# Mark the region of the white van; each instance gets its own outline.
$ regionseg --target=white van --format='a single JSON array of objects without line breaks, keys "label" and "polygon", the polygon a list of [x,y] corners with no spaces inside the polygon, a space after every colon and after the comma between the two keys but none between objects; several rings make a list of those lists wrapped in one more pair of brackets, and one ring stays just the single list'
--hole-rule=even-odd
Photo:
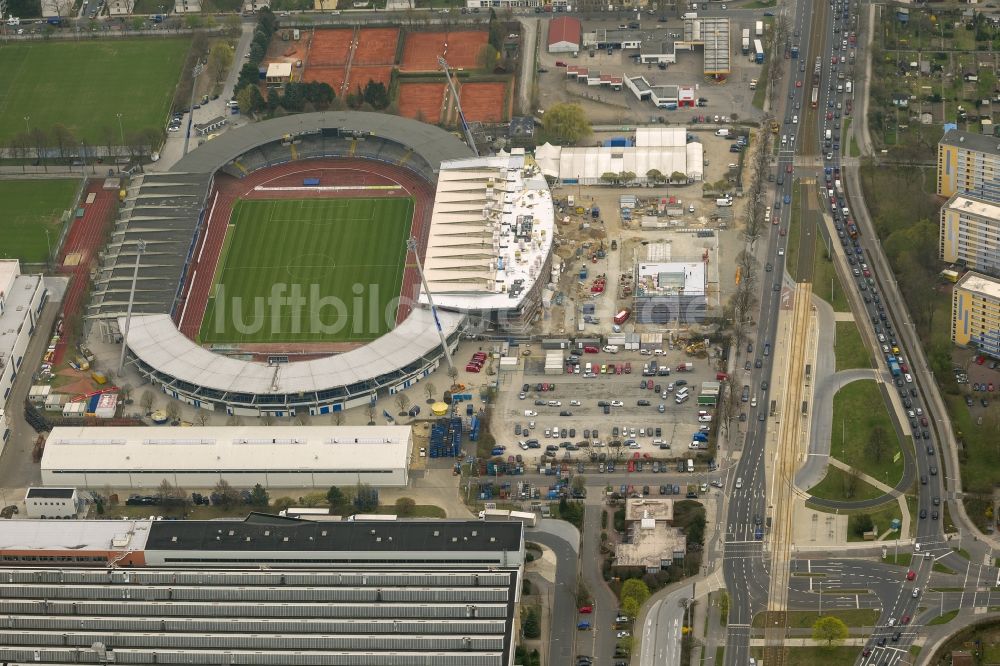
[{"label": "white van", "polygon": [[721,137],[728,136],[730,130],[723,128],[715,130],[715,135]]},{"label": "white van", "polygon": [[781,142],[781,143],[783,146],[787,144],[788,139],[787,135],[782,135]]},{"label": "white van", "polygon": [[694,463],[693,459],[687,459],[687,471],[692,474],[695,470]]},{"label": "white van", "polygon": [[794,124],[798,124],[798,117],[797,115],[793,115],[792,122]]},{"label": "white van", "polygon": [[689,391],[687,386],[685,386],[680,388],[677,392],[677,397],[686,396],[688,395]]},{"label": "white van", "polygon": [[689,397],[686,393],[682,395],[678,395],[675,399],[675,403],[679,405],[685,402],[689,399]]}]

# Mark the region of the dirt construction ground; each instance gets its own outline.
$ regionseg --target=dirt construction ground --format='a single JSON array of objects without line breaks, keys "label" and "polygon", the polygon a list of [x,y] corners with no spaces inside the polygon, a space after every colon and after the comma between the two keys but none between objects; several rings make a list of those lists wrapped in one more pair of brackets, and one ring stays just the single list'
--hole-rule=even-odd
[{"label": "dirt construction ground", "polygon": [[[697,130],[691,133],[705,146],[705,181],[684,186],[665,186],[653,188],[618,188],[602,186],[579,187],[574,185],[554,186],[553,197],[560,201],[573,194],[579,207],[597,205],[602,213],[598,221],[564,211],[557,218],[569,215],[571,222],[558,224],[556,253],[564,263],[559,288],[565,299],[562,306],[555,305],[545,310],[542,331],[555,335],[576,334],[579,309],[583,302],[594,302],[600,325],[585,327],[595,334],[607,328],[606,324],[623,305],[610,291],[592,299],[589,289],[593,276],[605,274],[609,285],[617,285],[621,273],[632,269],[637,257],[643,256],[644,242],[670,242],[673,259],[697,261],[708,251],[708,305],[710,309],[725,303],[735,290],[735,258],[744,246],[741,234],[747,202],[736,192],[735,184],[736,172],[729,165],[740,166],[739,154],[729,152],[730,142],[707,131]],[[636,218],[628,225],[620,218],[619,196],[629,194],[642,198],[674,196],[683,202],[684,214],[676,218],[670,229],[641,230]],[[736,194],[733,207],[719,208],[714,197],[705,198],[704,182],[729,186],[724,190]],[[608,249],[613,238],[619,242],[619,251],[608,251],[606,258],[593,263],[586,257],[576,258],[577,248],[588,256],[587,243],[596,248],[603,242]],[[582,288],[578,276],[580,266],[586,262],[589,274]],[[694,231],[713,230],[716,234],[712,238],[698,237]],[[614,134],[599,134],[594,137],[596,143]],[[687,211],[692,204],[695,209],[694,214]],[[582,221],[590,226],[580,230]]]}]

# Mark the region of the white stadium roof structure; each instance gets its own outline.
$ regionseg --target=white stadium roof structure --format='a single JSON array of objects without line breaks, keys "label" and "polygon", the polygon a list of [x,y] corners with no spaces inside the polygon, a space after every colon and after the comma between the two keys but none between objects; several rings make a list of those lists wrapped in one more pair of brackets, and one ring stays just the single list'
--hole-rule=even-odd
[{"label": "white stadium roof structure", "polygon": [[[321,414],[361,405],[410,385],[436,369],[442,352],[432,313],[415,307],[407,319],[386,335],[355,350],[314,360],[269,364],[225,357],[196,345],[178,331],[173,318],[179,308],[180,282],[184,277],[209,201],[216,172],[240,173],[233,165],[246,155],[253,158],[254,169],[264,168],[279,163],[267,161],[263,147],[298,137],[308,141],[308,157],[344,157],[328,151],[327,134],[381,140],[401,145],[407,151],[400,165],[434,181],[442,162],[471,157],[471,150],[451,133],[431,125],[391,115],[359,112],[327,112],[299,114],[230,129],[183,157],[168,173],[135,177],[99,270],[94,298],[88,307],[87,320],[123,330],[138,241],[146,243],[139,271],[133,315],[127,341],[130,357],[139,371],[168,394],[205,409],[225,409],[233,414],[256,415],[267,413],[286,415],[296,409]],[[466,315],[439,312],[441,326],[450,346],[455,347]],[[282,161],[292,159],[286,150]]]},{"label": "white stadium roof structure", "polygon": [[[339,411],[360,399],[364,404],[380,389],[394,389],[417,371],[426,376],[437,367],[440,349],[440,339],[435,327],[433,314],[427,309],[414,309],[406,320],[385,335],[366,345],[344,353],[311,360],[271,365],[222,356],[201,347],[182,334],[168,315],[145,315],[132,318],[128,335],[129,354],[137,361],[138,369],[169,392],[175,391],[207,403],[221,402],[230,405],[261,408],[311,404],[343,405],[318,412]],[[464,315],[439,310],[438,318],[451,346],[455,346]],[[124,328],[124,318],[118,324]]]},{"label": "white stadium roof structure", "polygon": [[424,263],[426,280],[437,306],[462,310],[496,310],[517,309],[538,280],[548,280],[546,264],[553,245],[554,221],[552,200],[546,181],[538,169],[528,161],[521,149],[512,154],[447,162],[441,164]]}]

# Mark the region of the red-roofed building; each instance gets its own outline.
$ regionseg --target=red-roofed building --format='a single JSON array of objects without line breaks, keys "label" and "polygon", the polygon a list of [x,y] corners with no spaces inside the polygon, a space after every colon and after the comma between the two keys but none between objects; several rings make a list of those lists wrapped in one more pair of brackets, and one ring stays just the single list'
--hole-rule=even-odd
[{"label": "red-roofed building", "polygon": [[552,20],[549,25],[548,36],[548,52],[555,53],[579,52],[582,36],[582,28],[580,20],[567,16],[562,16]]}]

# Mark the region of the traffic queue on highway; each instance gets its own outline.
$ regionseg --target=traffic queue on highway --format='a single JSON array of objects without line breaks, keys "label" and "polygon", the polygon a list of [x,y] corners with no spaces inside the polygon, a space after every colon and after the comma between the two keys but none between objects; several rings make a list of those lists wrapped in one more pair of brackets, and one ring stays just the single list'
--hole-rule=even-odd
[{"label": "traffic queue on highway", "polygon": [[[812,99],[817,115],[818,140],[824,154],[823,184],[836,234],[866,317],[858,320],[858,325],[871,327],[871,339],[875,341],[887,391],[895,391],[904,414],[899,417],[900,436],[911,435],[916,455],[919,480],[918,522],[916,529],[918,555],[921,540],[942,533],[939,520],[941,508],[936,450],[930,423],[915,375],[893,320],[905,315],[891,310],[881,286],[893,277],[877,275],[871,252],[879,250],[865,241],[860,226],[851,212],[840,167],[841,125],[853,110],[852,97],[854,89],[852,69],[855,60],[856,36],[856,9],[848,0],[834,0],[831,4],[831,19],[829,48],[826,56],[816,59],[820,76],[814,76],[814,85],[821,93]],[[880,625],[873,631],[869,645],[862,652],[863,663],[893,664],[901,654],[890,645],[912,641],[916,634],[909,625],[916,612],[921,590],[916,572],[910,571],[899,579],[904,591],[890,607],[884,607]],[[822,77],[822,70],[828,67],[827,76]]]}]

